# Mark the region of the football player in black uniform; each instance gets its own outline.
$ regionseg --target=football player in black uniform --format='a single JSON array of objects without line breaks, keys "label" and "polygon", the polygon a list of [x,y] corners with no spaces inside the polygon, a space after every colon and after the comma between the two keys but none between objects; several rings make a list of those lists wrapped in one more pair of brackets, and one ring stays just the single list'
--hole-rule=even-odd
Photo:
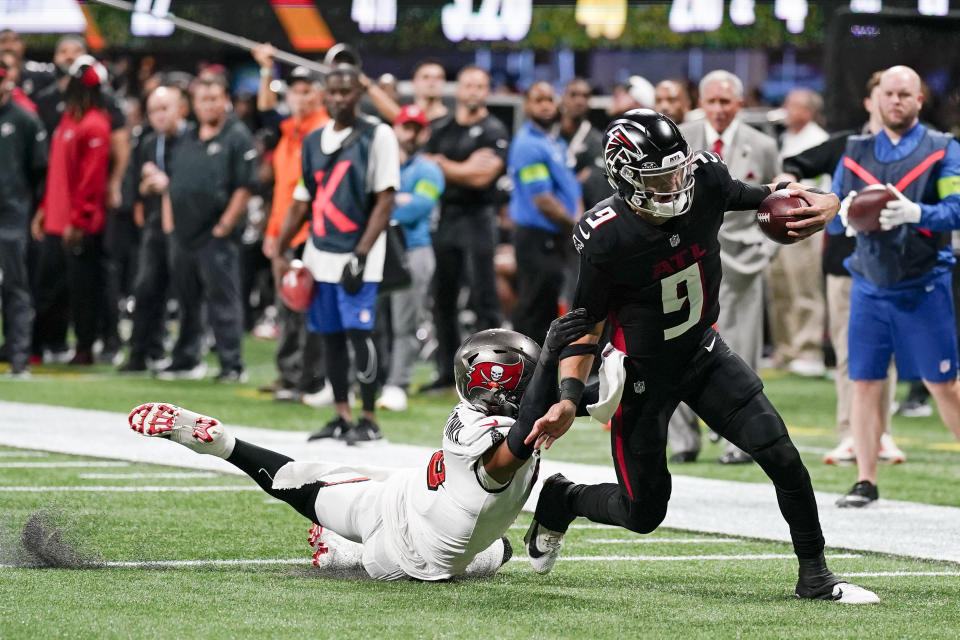
[{"label": "football player in black uniform", "polygon": [[[722,274],[718,233],[725,211],[755,210],[775,186],[752,186],[731,178],[721,157],[709,152],[692,153],[675,123],[651,110],[639,109],[627,112],[609,124],[604,134],[604,158],[608,178],[617,192],[585,214],[573,232],[573,242],[580,255],[580,274],[573,307],[584,307],[597,324],[593,333],[566,347],[561,364],[561,399],[537,422],[528,440],[547,447],[566,432],[573,420],[605,321],[611,324],[613,345],[627,354],[624,391],[611,425],[611,444],[618,484],[579,485],[558,474],[546,479],[526,541],[534,568],[543,574],[552,567],[569,523],[578,516],[644,533],[653,532],[664,519],[671,490],[665,452],[668,419],[681,400],[687,403],[712,429],[750,454],[773,481],[781,511],[788,524],[800,566],[796,596],[852,603],[879,602],[876,594],[842,581],[830,572],[823,557],[824,541],[810,478],[779,414],[764,394],[761,379],[726,345],[713,327],[719,312],[718,293]],[[790,188],[810,205],[792,212],[807,218],[788,224],[790,235],[806,237],[822,229],[839,210],[839,199],[792,183],[777,186]]]}]

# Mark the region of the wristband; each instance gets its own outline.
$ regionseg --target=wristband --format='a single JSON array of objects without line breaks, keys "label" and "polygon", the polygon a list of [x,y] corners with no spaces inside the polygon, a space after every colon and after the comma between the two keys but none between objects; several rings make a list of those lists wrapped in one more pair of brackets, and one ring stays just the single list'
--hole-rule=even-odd
[{"label": "wristband", "polygon": [[272,68],[268,67],[261,67],[259,71],[260,78],[272,78],[273,74]]},{"label": "wristband", "polygon": [[560,381],[560,400],[570,400],[575,406],[579,406],[585,387],[585,383],[577,378],[571,377],[567,377]]},{"label": "wristband", "polygon": [[826,193],[818,188],[812,187],[805,190],[809,192],[822,195],[826,195]]},{"label": "wristband", "polygon": [[789,188],[790,181],[784,181],[777,183],[774,190],[777,191]]},{"label": "wristband", "polygon": [[577,343],[566,346],[560,351],[558,359],[561,360],[571,357],[581,355],[591,355],[596,356],[598,352],[599,344]]}]

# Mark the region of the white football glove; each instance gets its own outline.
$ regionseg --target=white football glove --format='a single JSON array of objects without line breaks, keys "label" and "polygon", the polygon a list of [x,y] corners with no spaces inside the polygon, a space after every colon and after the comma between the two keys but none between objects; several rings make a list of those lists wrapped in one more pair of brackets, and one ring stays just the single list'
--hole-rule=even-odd
[{"label": "white football glove", "polygon": [[919,223],[922,213],[920,205],[909,200],[894,186],[888,183],[886,185],[888,189],[895,193],[898,199],[888,202],[880,214],[879,220],[882,231],[887,231],[904,224],[914,224]]},{"label": "white football glove", "polygon": [[854,198],[857,196],[858,192],[852,189],[843,199],[840,204],[838,215],[845,229],[845,236],[852,237],[856,236],[857,231],[848,225],[848,218],[849,208]]}]

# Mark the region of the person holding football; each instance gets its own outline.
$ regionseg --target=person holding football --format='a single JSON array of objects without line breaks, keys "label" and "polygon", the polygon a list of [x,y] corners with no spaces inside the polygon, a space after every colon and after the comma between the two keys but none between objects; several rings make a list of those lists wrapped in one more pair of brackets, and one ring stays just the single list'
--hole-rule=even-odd
[{"label": "person holding football", "polygon": [[[455,355],[455,381],[460,400],[446,422],[441,448],[421,467],[398,471],[313,462],[297,462],[283,455],[235,438],[220,421],[163,402],[138,405],[129,416],[130,427],[142,435],[170,439],[200,453],[220,456],[252,477],[271,496],[287,503],[315,524],[310,535],[315,564],[338,573],[362,568],[370,578],[382,580],[416,579],[427,581],[444,580],[464,573],[475,576],[492,575],[513,553],[504,535],[527,499],[539,472],[539,453],[527,440],[535,421],[556,400],[558,358],[563,347],[586,334],[593,324],[581,308],[553,321],[542,350],[532,339],[513,331],[492,328],[474,334],[461,344]],[[331,531],[346,539],[331,538]]]},{"label": "person holding football", "polygon": [[774,189],[789,188],[810,205],[790,212],[806,219],[787,223],[790,236],[806,237],[823,228],[839,211],[839,198],[792,183],[756,187],[731,178],[721,157],[708,151],[693,153],[677,126],[665,115],[639,108],[612,120],[604,134],[604,157],[607,175],[617,194],[597,204],[575,227],[572,240],[580,255],[580,273],[574,306],[584,308],[596,325],[590,333],[562,351],[561,398],[535,425],[527,441],[548,447],[571,427],[605,322],[611,322],[614,347],[625,354],[621,399],[611,421],[611,443],[618,483],[578,485],[557,474],[545,480],[531,526],[524,540],[535,571],[547,573],[557,558],[566,529],[576,516],[642,533],[653,532],[665,518],[672,482],[666,463],[667,422],[680,401],[686,402],[713,430],[748,453],[771,478],[799,560],[798,597],[853,603],[878,603],[876,594],[841,580],[830,572],[823,557],[824,542],[811,480],[778,412],[764,394],[761,379],[724,341],[714,328],[719,314],[718,292],[722,275],[718,233],[726,211],[755,210]]}]

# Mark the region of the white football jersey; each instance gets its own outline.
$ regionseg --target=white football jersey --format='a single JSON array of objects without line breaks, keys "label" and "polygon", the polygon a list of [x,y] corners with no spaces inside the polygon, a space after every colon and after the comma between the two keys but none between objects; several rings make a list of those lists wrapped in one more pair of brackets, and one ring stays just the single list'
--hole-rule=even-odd
[{"label": "white football jersey", "polygon": [[442,449],[434,453],[426,468],[395,474],[381,497],[380,508],[385,536],[381,542],[393,547],[391,554],[407,575],[424,580],[444,579],[461,573],[475,556],[502,536],[515,519],[530,494],[539,469],[538,451],[517,470],[510,483],[497,489],[487,489],[481,484],[477,470],[484,453],[504,440],[515,420],[502,416],[487,416],[462,401],[450,415],[444,430]]}]

